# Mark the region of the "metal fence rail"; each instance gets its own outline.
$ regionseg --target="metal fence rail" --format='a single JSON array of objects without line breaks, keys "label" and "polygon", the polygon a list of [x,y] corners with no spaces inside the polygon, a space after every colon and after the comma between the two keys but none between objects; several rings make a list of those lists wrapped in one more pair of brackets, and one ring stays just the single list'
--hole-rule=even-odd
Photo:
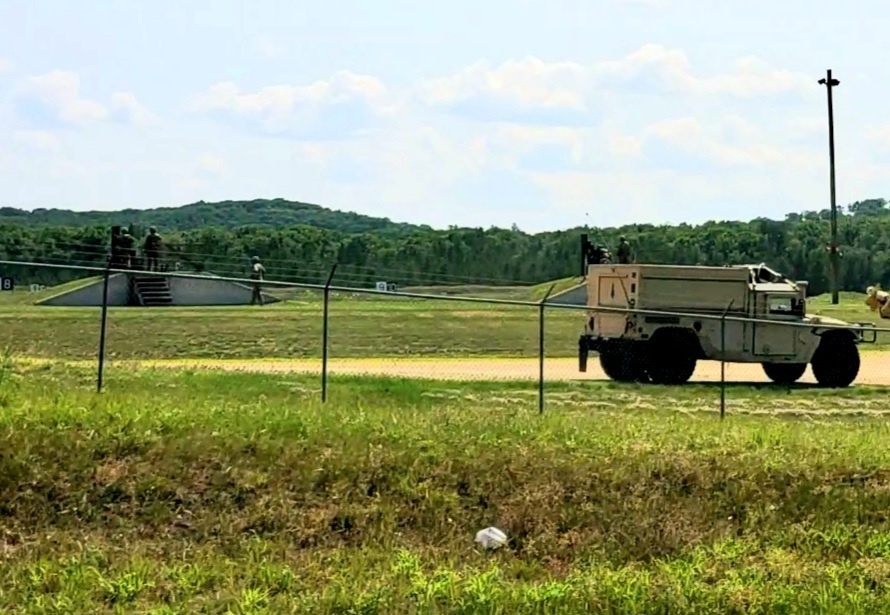
[{"label": "metal fence rail", "polygon": [[[321,401],[328,401],[331,321],[331,293],[346,293],[382,297],[389,299],[398,298],[428,301],[524,308],[536,311],[537,320],[537,404],[539,412],[543,412],[545,403],[546,317],[549,310],[556,311],[601,314],[617,314],[695,319],[720,323],[721,358],[720,379],[720,417],[725,416],[726,398],[726,377],[725,360],[727,323],[766,324],[798,328],[827,330],[848,328],[843,325],[824,323],[779,322],[774,320],[751,318],[729,314],[730,305],[720,313],[685,312],[609,307],[590,308],[586,306],[552,302],[550,298],[554,287],[550,287],[539,301],[445,295],[341,286],[333,283],[337,267],[333,265],[324,284],[319,284],[262,280],[261,285],[268,288],[314,291],[322,295],[321,352]],[[117,273],[130,274],[134,270],[82,265],[0,260],[0,267],[7,266],[62,269],[103,275],[103,298],[100,312],[96,383],[97,391],[102,391],[105,366],[108,317],[108,285],[110,276]],[[138,271],[139,276],[191,279],[252,285],[258,281],[249,278],[225,276],[212,276],[175,271],[156,272],[150,271]],[[878,327],[870,324],[867,330],[884,335],[890,334],[890,327]],[[391,318],[398,318],[394,311]]]}]

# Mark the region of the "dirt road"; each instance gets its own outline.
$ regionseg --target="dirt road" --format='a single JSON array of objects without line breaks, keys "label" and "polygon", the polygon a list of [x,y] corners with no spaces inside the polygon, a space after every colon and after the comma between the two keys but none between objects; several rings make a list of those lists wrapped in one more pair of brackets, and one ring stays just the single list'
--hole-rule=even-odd
[{"label": "dirt road", "polygon": [[[473,358],[455,359],[417,358],[407,359],[330,359],[329,374],[401,377],[415,379],[492,381],[537,379],[539,367],[537,359]],[[246,372],[271,373],[321,373],[321,360],[258,360],[186,360],[123,362],[110,362],[109,367],[137,366],[179,369],[207,369]],[[576,358],[545,359],[544,374],[546,380],[607,380],[596,359],[592,360],[585,374],[578,372]],[[880,352],[862,353],[862,363],[856,384],[890,386],[890,353]],[[769,382],[759,364],[726,364],[726,380],[734,382]],[[721,363],[707,361],[699,363],[691,381],[706,382],[720,381]],[[800,382],[815,382],[809,368]]]}]

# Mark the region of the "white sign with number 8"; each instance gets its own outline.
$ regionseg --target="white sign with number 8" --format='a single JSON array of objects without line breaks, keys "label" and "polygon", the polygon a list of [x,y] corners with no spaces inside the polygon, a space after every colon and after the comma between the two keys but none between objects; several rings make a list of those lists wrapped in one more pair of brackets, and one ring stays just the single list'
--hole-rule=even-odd
[{"label": "white sign with number 8", "polygon": [[14,287],[14,279],[5,277],[0,277],[0,290],[5,291],[12,291]]}]

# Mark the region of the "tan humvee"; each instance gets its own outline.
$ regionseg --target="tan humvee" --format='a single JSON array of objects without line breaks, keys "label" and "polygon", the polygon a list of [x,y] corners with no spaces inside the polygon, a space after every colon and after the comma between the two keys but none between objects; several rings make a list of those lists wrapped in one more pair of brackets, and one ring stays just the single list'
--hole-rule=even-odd
[{"label": "tan humvee", "polygon": [[[586,372],[588,352],[598,352],[601,366],[610,378],[620,381],[640,381],[664,384],[680,384],[690,380],[698,360],[721,360],[738,363],[761,363],[767,376],[776,383],[791,384],[803,375],[809,363],[818,384],[828,387],[847,387],[856,379],[860,365],[858,343],[875,341],[874,325],[866,323],[847,323],[833,318],[806,314],[806,282],[792,281],[762,264],[719,267],[696,266],[589,264],[586,273],[588,316],[579,344],[579,369]],[[719,317],[726,314],[725,329]],[[863,333],[867,331],[873,335],[867,341]]]}]

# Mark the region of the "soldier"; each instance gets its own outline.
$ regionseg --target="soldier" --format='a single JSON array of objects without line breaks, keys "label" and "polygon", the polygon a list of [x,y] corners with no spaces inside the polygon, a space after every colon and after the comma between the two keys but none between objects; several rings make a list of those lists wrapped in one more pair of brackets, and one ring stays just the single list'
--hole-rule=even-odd
[{"label": "soldier", "polygon": [[128,231],[124,231],[120,237],[120,249],[123,269],[131,269],[135,265],[136,255],[135,239]]},{"label": "soldier", "polygon": [[159,256],[162,238],[157,232],[156,227],[151,226],[144,242],[143,250],[147,261],[146,266],[148,271],[159,271]]},{"label": "soldier", "polygon": [[627,241],[625,236],[621,236],[619,242],[617,253],[619,264],[630,264],[632,259],[631,248]]},{"label": "soldier", "polygon": [[261,286],[259,282],[264,279],[265,269],[258,256],[253,256],[250,278],[257,281],[253,285],[251,304],[252,305],[258,304],[263,306],[263,301],[261,291]]},{"label": "soldier", "polygon": [[111,250],[109,262],[109,266],[114,269],[118,269],[122,268],[122,256],[120,239],[121,241],[121,226],[116,225],[111,228]]}]

